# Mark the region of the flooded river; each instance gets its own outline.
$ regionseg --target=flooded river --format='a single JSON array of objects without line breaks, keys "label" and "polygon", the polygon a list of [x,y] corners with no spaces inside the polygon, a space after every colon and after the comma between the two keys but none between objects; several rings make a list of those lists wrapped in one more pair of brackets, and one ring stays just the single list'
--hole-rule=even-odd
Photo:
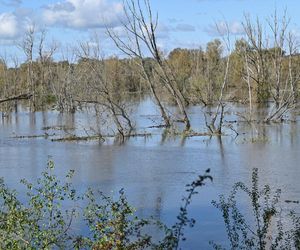
[{"label": "flooded river", "polygon": [[[218,210],[211,205],[211,201],[217,199],[219,194],[228,194],[233,184],[238,181],[250,182],[252,169],[258,168],[262,184],[269,183],[272,187],[281,188],[283,200],[300,200],[300,122],[286,122],[279,124],[264,125],[241,123],[235,123],[239,118],[235,113],[243,111],[243,106],[228,106],[225,120],[241,134],[237,137],[231,129],[225,129],[226,135],[221,138],[195,137],[183,138],[179,136],[165,137],[160,129],[147,127],[154,125],[153,120],[157,119],[157,112],[154,105],[147,99],[133,108],[133,117],[139,131],[151,133],[151,136],[131,138],[121,145],[110,139],[103,143],[97,141],[85,142],[53,142],[42,137],[32,138],[13,138],[20,135],[66,134],[72,133],[85,134],[96,128],[97,120],[92,112],[78,112],[74,115],[66,114],[61,114],[55,111],[39,112],[33,114],[21,109],[18,113],[0,120],[0,175],[4,177],[8,185],[22,191],[19,181],[22,177],[34,181],[43,170],[49,156],[55,161],[57,173],[62,176],[70,169],[75,169],[74,185],[82,191],[89,187],[96,187],[107,193],[124,188],[132,205],[137,208],[138,214],[145,217],[152,215],[170,225],[175,222],[184,193],[185,185],[195,179],[198,174],[202,174],[209,167],[214,181],[201,189],[199,193],[194,199],[189,211],[191,216],[197,220],[195,227],[186,231],[187,242],[182,245],[183,249],[210,249],[208,241],[213,240],[219,243],[227,242],[221,214]],[[193,129],[205,133],[205,128],[203,112],[201,107],[194,107],[189,110]],[[299,210],[299,204],[283,204]],[[60,127],[66,130],[59,130],[44,129],[48,127]]]}]

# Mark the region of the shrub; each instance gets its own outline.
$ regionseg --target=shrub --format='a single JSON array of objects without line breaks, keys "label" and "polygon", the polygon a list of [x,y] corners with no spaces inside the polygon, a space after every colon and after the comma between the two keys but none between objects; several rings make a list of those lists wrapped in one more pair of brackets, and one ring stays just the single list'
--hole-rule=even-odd
[{"label": "shrub", "polygon": [[[35,185],[25,180],[20,181],[27,187],[27,202],[23,204],[17,197],[16,191],[10,189],[5,185],[3,180],[1,180],[0,191],[1,208],[0,215],[0,245],[1,249],[50,249],[54,246],[61,248],[66,248],[68,243],[71,238],[69,231],[75,213],[75,209],[67,210],[63,210],[63,201],[77,201],[76,193],[69,181],[64,184],[52,173],[54,166],[53,162],[49,161],[45,172],[42,173],[42,177],[38,179]],[[74,171],[70,171],[66,176],[66,180],[71,180]]]},{"label": "shrub", "polygon": [[[260,189],[259,184],[258,169],[254,169],[252,175],[252,185],[249,187],[240,181],[234,185],[230,195],[227,199],[222,195],[220,196],[219,201],[212,201],[213,205],[221,211],[224,221],[230,245],[230,249],[257,249],[261,250],[270,249],[300,249],[299,239],[300,241],[300,218],[293,212],[288,216],[284,218],[290,220],[284,225],[281,218],[281,213],[280,198],[281,190],[278,189],[274,192],[272,192],[270,186],[266,185]],[[250,201],[252,213],[252,224],[249,216],[242,212],[238,205],[237,194],[245,194]],[[223,247],[213,242],[210,242],[215,249],[226,249]],[[291,227],[288,225],[294,225]]]},{"label": "shrub", "polygon": [[[0,179],[0,249],[79,249],[133,249],[131,250],[148,248],[155,249],[178,249],[181,240],[185,240],[184,231],[185,226],[194,226],[195,220],[188,217],[188,208],[193,196],[197,193],[196,189],[204,185],[207,179],[212,180],[208,170],[202,177],[201,175],[187,187],[187,196],[183,198],[183,205],[180,210],[176,223],[171,227],[153,219],[141,219],[136,216],[134,208],[128,203],[124,190],[120,190],[116,199],[105,195],[101,192],[90,189],[83,195],[78,195],[71,182],[74,173],[72,169],[65,177],[66,181],[62,182],[54,173],[54,162],[49,159],[46,169],[34,184],[25,180],[21,180],[27,189],[26,202],[21,202],[16,191],[7,187],[3,179]],[[85,221],[89,229],[88,236],[74,235],[71,229],[75,216]],[[147,226],[154,226],[163,232],[162,241],[156,242],[147,233]],[[86,205],[83,209],[79,209],[76,203],[80,201]]]}]

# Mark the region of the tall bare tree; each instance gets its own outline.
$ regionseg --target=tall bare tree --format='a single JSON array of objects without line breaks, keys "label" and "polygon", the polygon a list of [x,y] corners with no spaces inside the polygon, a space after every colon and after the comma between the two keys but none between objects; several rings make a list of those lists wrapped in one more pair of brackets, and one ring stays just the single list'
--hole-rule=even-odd
[{"label": "tall bare tree", "polygon": [[82,42],[80,43],[76,52],[80,62],[78,70],[80,71],[80,83],[83,95],[78,95],[76,99],[80,102],[98,105],[104,108],[104,113],[109,113],[117,129],[118,133],[123,140],[125,136],[130,134],[134,127],[124,105],[123,104],[120,98],[116,97],[116,91],[114,86],[119,84],[118,78],[114,79],[112,74],[119,74],[119,68],[111,71],[109,69],[110,66],[115,63],[119,64],[121,62],[117,59],[104,59],[103,54],[101,51],[100,42],[98,37],[94,36],[93,40],[89,42]]},{"label": "tall bare tree", "polygon": [[33,64],[33,54],[36,31],[35,29],[35,25],[30,25],[28,29],[26,31],[23,39],[19,46],[23,51],[26,57],[27,75],[27,79],[29,86],[29,90],[32,95],[32,99],[30,107],[34,112],[36,109],[36,85],[34,73]]},{"label": "tall bare tree", "polygon": [[137,58],[137,62],[141,69],[142,74],[147,82],[156,103],[160,109],[161,115],[164,120],[166,126],[170,126],[171,120],[162,104],[153,81],[153,78],[146,69],[146,65],[144,51],[148,54],[150,54],[155,63],[152,73],[158,74],[161,85],[165,86],[168,92],[174,99],[183,117],[183,121],[187,130],[190,128],[190,122],[186,110],[184,97],[177,87],[176,78],[171,69],[159,50],[156,32],[158,24],[158,16],[153,14],[149,0],[129,0],[124,2],[125,21],[123,23],[123,27],[127,35],[125,39],[121,38],[112,28],[107,30],[109,35],[113,40],[117,47],[128,56],[133,58]]},{"label": "tall bare tree", "polygon": [[[253,85],[250,81],[256,85],[257,89],[257,102],[263,102],[268,101],[270,96],[274,102],[274,105],[264,120],[266,122],[282,119],[283,115],[288,111],[294,107],[294,97],[297,78],[293,72],[293,56],[296,51],[295,44],[295,40],[292,35],[288,31],[289,20],[285,12],[282,18],[280,19],[275,11],[274,15],[268,21],[269,30],[267,31],[262,28],[261,22],[257,19],[255,24],[253,24],[249,17],[246,17],[244,28],[248,44],[248,48],[245,52],[247,71],[247,78],[248,86]],[[285,56],[285,48],[288,48],[289,55]],[[284,66],[288,60],[287,69],[284,69]],[[289,72],[287,75],[284,71]]]},{"label": "tall bare tree", "polygon": [[[222,133],[223,122],[224,116],[225,102],[224,98],[226,86],[228,85],[228,78],[230,63],[231,45],[230,36],[230,32],[229,27],[227,21],[226,24],[226,31],[224,35],[222,31],[221,33],[220,26],[216,25],[217,30],[218,30],[220,35],[222,36],[223,44],[225,46],[227,53],[227,55],[225,55],[225,69],[223,73],[219,95],[217,102],[216,112],[212,113],[212,114],[210,118],[210,122],[209,123],[205,114],[205,119],[206,125],[209,131],[213,134],[221,135]],[[218,119],[218,124],[216,127],[216,123]],[[217,47],[221,46],[220,45],[219,46],[217,42]]]}]

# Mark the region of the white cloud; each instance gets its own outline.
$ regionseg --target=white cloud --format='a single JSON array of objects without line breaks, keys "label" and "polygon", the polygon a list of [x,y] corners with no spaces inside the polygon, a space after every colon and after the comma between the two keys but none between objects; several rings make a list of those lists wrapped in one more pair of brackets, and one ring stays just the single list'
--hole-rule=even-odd
[{"label": "white cloud", "polygon": [[107,26],[115,26],[119,24],[121,17],[123,13],[123,5],[120,3],[111,3],[107,0],[65,0],[62,2],[58,2],[54,4],[48,5],[45,7],[43,13],[42,13],[44,21],[49,25],[60,25],[66,27],[75,29],[94,28],[99,28]]},{"label": "white cloud", "polygon": [[189,24],[183,23],[178,24],[175,28],[175,31],[186,32],[194,32],[196,30],[194,26]]},{"label": "white cloud", "polygon": [[171,23],[176,23],[184,21],[181,19],[174,18],[170,18],[167,20]]},{"label": "white cloud", "polygon": [[160,39],[168,39],[170,35],[170,31],[171,31],[170,27],[162,22],[161,21],[158,25],[156,32],[156,37]]},{"label": "white cloud", "polygon": [[242,23],[238,21],[234,21],[229,23],[227,23],[224,21],[220,21],[216,23],[212,25],[212,24],[205,28],[204,31],[211,36],[220,36],[225,35],[228,33],[232,35],[240,35],[244,34],[244,29]]},{"label": "white cloud", "polygon": [[2,4],[8,6],[16,6],[21,5],[22,1],[23,0],[0,0],[0,4]]},{"label": "white cloud", "polygon": [[14,44],[19,38],[23,36],[25,31],[29,29],[32,25],[34,25],[36,30],[38,30],[39,26],[40,23],[35,21],[36,18],[32,10],[24,8],[17,8],[15,11],[11,12],[6,12],[0,13],[0,41],[1,45],[5,45]]},{"label": "white cloud", "polygon": [[163,24],[159,24],[165,26],[165,30],[167,30],[167,32],[192,32],[196,31],[195,25],[194,27],[193,25],[186,23],[184,23],[183,20],[179,19],[172,18],[168,20],[171,24],[167,26]]},{"label": "white cloud", "polygon": [[242,24],[240,23],[242,22],[234,21],[236,22],[232,22],[229,27],[229,29],[230,33],[238,35],[243,34],[244,34],[244,29]]},{"label": "white cloud", "polygon": [[16,16],[12,13],[1,13],[0,16],[0,39],[12,39],[18,36],[18,20]]}]

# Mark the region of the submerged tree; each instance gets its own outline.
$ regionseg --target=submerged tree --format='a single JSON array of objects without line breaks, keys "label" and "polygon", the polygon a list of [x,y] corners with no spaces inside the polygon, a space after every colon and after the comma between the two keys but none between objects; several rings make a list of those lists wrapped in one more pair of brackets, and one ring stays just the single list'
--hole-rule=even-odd
[{"label": "submerged tree", "polygon": [[[124,39],[120,36],[112,29],[108,29],[108,33],[118,48],[128,56],[135,59],[141,69],[141,73],[148,85],[163,118],[166,126],[171,126],[171,120],[164,107],[163,106],[158,94],[155,84],[153,80],[155,76],[161,86],[165,86],[167,91],[174,100],[178,107],[183,117],[182,120],[185,124],[187,131],[190,127],[190,121],[187,114],[185,104],[185,100],[182,93],[178,87],[179,85],[173,71],[163,56],[159,49],[157,42],[157,37],[156,32],[158,24],[158,19],[157,15],[153,16],[153,15],[149,0],[131,0],[129,1],[124,1],[125,20],[123,23],[123,27],[127,35],[128,36]],[[146,69],[145,58],[144,53],[150,54],[154,64],[152,67],[151,71]]]},{"label": "submerged tree", "polygon": [[[268,115],[265,117],[264,121],[267,122],[274,120],[280,120],[286,112],[294,108],[294,98],[296,94],[295,86],[297,85],[298,77],[295,76],[294,65],[295,61],[291,59],[297,53],[297,49],[295,39],[291,33],[288,33],[289,20],[285,13],[281,20],[277,15],[276,10],[275,13],[270,20],[268,20],[270,38],[266,35],[267,31],[263,29],[261,22],[257,18],[256,23],[252,22],[250,18],[246,16],[244,26],[247,42],[246,48],[244,52],[246,72],[246,78],[249,88],[252,92],[249,98],[253,96],[257,102],[267,102],[271,97],[275,104]],[[285,53],[286,48],[288,48],[288,57]],[[252,90],[255,90],[254,94]]]},{"label": "submerged tree", "polygon": [[93,42],[96,46],[92,47],[87,43],[80,43],[77,51],[77,55],[79,59],[79,63],[76,68],[78,75],[77,81],[78,83],[78,88],[82,90],[77,96],[76,100],[79,102],[88,103],[98,105],[104,108],[103,115],[109,113],[117,129],[119,135],[124,139],[124,136],[129,135],[134,128],[126,109],[126,105],[122,101],[121,95],[125,94],[120,92],[121,72],[123,72],[122,63],[117,59],[112,58],[108,59],[104,59],[101,53],[100,43],[98,37],[94,37]]}]

